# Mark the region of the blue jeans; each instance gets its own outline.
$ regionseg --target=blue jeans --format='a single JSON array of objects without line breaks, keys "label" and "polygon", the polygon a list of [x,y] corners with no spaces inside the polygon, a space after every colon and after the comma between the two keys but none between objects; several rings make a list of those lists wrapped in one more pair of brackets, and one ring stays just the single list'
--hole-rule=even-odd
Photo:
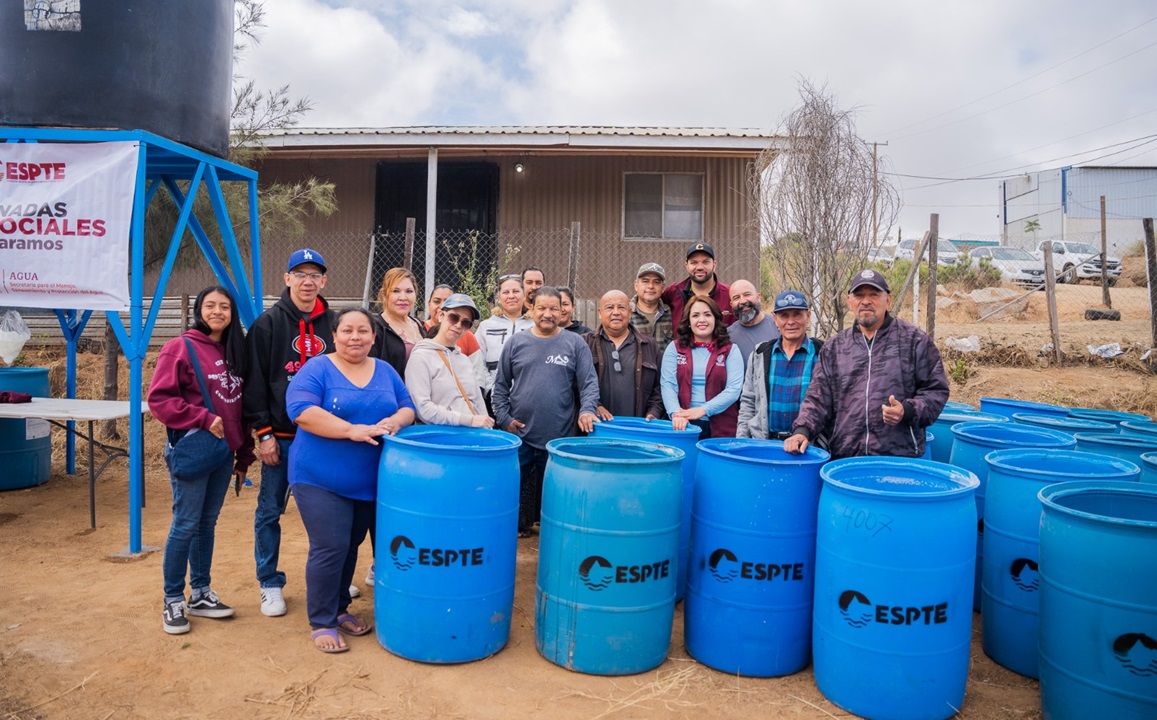
[{"label": "blue jeans", "polygon": [[520,495],[518,529],[521,533],[529,530],[533,524],[540,521],[542,504],[542,492],[545,467],[549,456],[547,450],[533,447],[524,442],[518,447],[518,458],[520,469]]},{"label": "blue jeans", "polygon": [[285,587],[286,575],[278,569],[281,534],[280,518],[285,512],[289,490],[288,479],[289,450],[293,439],[277,437],[280,464],[273,466],[262,464],[261,478],[254,521],[254,550],[257,578],[261,587]]},{"label": "blue jeans", "polygon": [[173,495],[172,520],[163,555],[164,598],[168,601],[184,598],[186,568],[189,573],[189,585],[194,590],[205,590],[212,584],[210,575],[215,539],[215,527],[232,477],[233,459],[230,458],[204,477],[193,480],[180,480],[170,477]]},{"label": "blue jeans", "polygon": [[305,572],[307,612],[312,629],[335,628],[338,624],[338,617],[346,613],[351,602],[349,591],[358,557],[358,547],[374,523],[376,502],[350,499],[316,486],[299,484],[294,487],[295,500],[309,539],[309,548]]}]

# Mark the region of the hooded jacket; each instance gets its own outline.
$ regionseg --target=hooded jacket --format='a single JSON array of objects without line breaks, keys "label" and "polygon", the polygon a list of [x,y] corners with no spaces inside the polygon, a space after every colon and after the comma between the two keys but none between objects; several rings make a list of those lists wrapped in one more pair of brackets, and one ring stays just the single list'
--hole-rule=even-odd
[{"label": "hooded jacket", "polygon": [[[406,367],[405,382],[420,421],[427,424],[470,426],[474,414],[486,414],[486,407],[475,375],[473,362],[458,347],[448,348],[432,339],[427,339],[419,342],[413,349]],[[473,413],[459,388],[459,383],[473,407]],[[447,367],[443,359],[449,361],[453,374]]]},{"label": "hooded jacket", "polygon": [[[225,359],[224,346],[196,329],[190,329],[178,337],[166,342],[159,354],[147,396],[150,413],[168,428],[175,430],[208,429],[218,415],[223,421],[226,441],[230,450],[236,453],[234,469],[244,473],[255,459],[253,438],[242,421],[242,379],[231,373]],[[185,338],[189,339],[197,356],[216,415],[208,410],[204,402],[199,383],[188,354]]]},{"label": "hooded jacket", "polygon": [[282,437],[292,437],[297,429],[286,413],[285,397],[290,381],[309,358],[333,352],[333,316],[325,299],[318,295],[312,312],[304,313],[295,306],[286,288],[278,301],[255,320],[247,336],[249,355],[249,371],[244,388],[244,418],[258,435],[271,431]]},{"label": "hooded jacket", "polygon": [[[926,333],[910,323],[887,314],[869,344],[858,324],[837,334],[824,345],[817,357],[812,379],[792,431],[811,438],[823,432],[829,436],[832,459],[868,455],[921,456],[926,448],[925,428],[933,424],[940,414],[949,395],[949,387],[939,351]],[[888,425],[883,422],[882,408],[893,394],[904,407],[903,419],[896,425]]]}]

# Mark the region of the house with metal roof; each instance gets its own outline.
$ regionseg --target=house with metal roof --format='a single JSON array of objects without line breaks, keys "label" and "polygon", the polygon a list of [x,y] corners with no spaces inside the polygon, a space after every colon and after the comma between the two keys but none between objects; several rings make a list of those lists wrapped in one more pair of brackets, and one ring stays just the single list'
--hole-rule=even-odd
[{"label": "house with metal roof", "polygon": [[[543,268],[548,284],[572,285],[580,297],[594,299],[612,287],[630,291],[635,270],[644,262],[658,262],[668,270],[668,282],[682,280],[686,246],[695,241],[714,245],[722,281],[758,277],[759,234],[748,188],[760,152],[783,141],[772,134],[752,129],[649,127],[510,126],[506,127],[416,127],[315,129],[296,128],[263,137],[267,152],[258,166],[261,182],[291,182],[310,176],[335,183],[339,210],[332,217],[311,219],[306,239],[263,237],[263,249],[270,272],[266,292],[274,292],[279,273],[274,267],[293,247],[308,245],[324,253],[331,268],[328,295],[374,297],[383,271],[409,260],[423,288],[442,281],[457,286],[473,281],[480,272],[516,272],[529,265]],[[414,229],[407,236],[407,219]]]}]

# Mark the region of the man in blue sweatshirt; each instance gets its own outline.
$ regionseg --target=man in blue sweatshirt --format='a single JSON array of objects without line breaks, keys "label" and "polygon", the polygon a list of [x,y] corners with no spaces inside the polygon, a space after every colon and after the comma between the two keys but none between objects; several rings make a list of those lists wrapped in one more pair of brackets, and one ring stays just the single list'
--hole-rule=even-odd
[{"label": "man in blue sweatshirt", "polygon": [[516,333],[505,345],[499,363],[493,396],[496,426],[522,437],[519,455],[521,489],[518,529],[520,537],[527,537],[541,514],[543,473],[548,455],[544,446],[551,440],[575,435],[578,428],[587,433],[592,430],[599,398],[599,391],[590,349],[582,337],[574,333],[563,332],[558,323],[561,312],[561,295],[555,287],[543,286],[536,291],[532,314],[534,325],[530,332]]}]

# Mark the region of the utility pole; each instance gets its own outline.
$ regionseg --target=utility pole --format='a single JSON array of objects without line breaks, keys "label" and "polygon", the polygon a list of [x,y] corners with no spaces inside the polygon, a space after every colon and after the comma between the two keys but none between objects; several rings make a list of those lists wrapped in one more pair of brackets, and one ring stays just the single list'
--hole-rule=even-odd
[{"label": "utility pole", "polygon": [[873,180],[872,221],[873,225],[872,242],[872,248],[878,247],[878,215],[877,210],[878,188],[878,145],[888,146],[888,142],[873,142]]},{"label": "utility pole", "polygon": [[1100,220],[1101,242],[1100,264],[1101,268],[1102,303],[1108,308],[1112,308],[1107,275],[1107,232],[1106,227],[1107,223],[1106,212],[1106,196],[1100,195]]}]

